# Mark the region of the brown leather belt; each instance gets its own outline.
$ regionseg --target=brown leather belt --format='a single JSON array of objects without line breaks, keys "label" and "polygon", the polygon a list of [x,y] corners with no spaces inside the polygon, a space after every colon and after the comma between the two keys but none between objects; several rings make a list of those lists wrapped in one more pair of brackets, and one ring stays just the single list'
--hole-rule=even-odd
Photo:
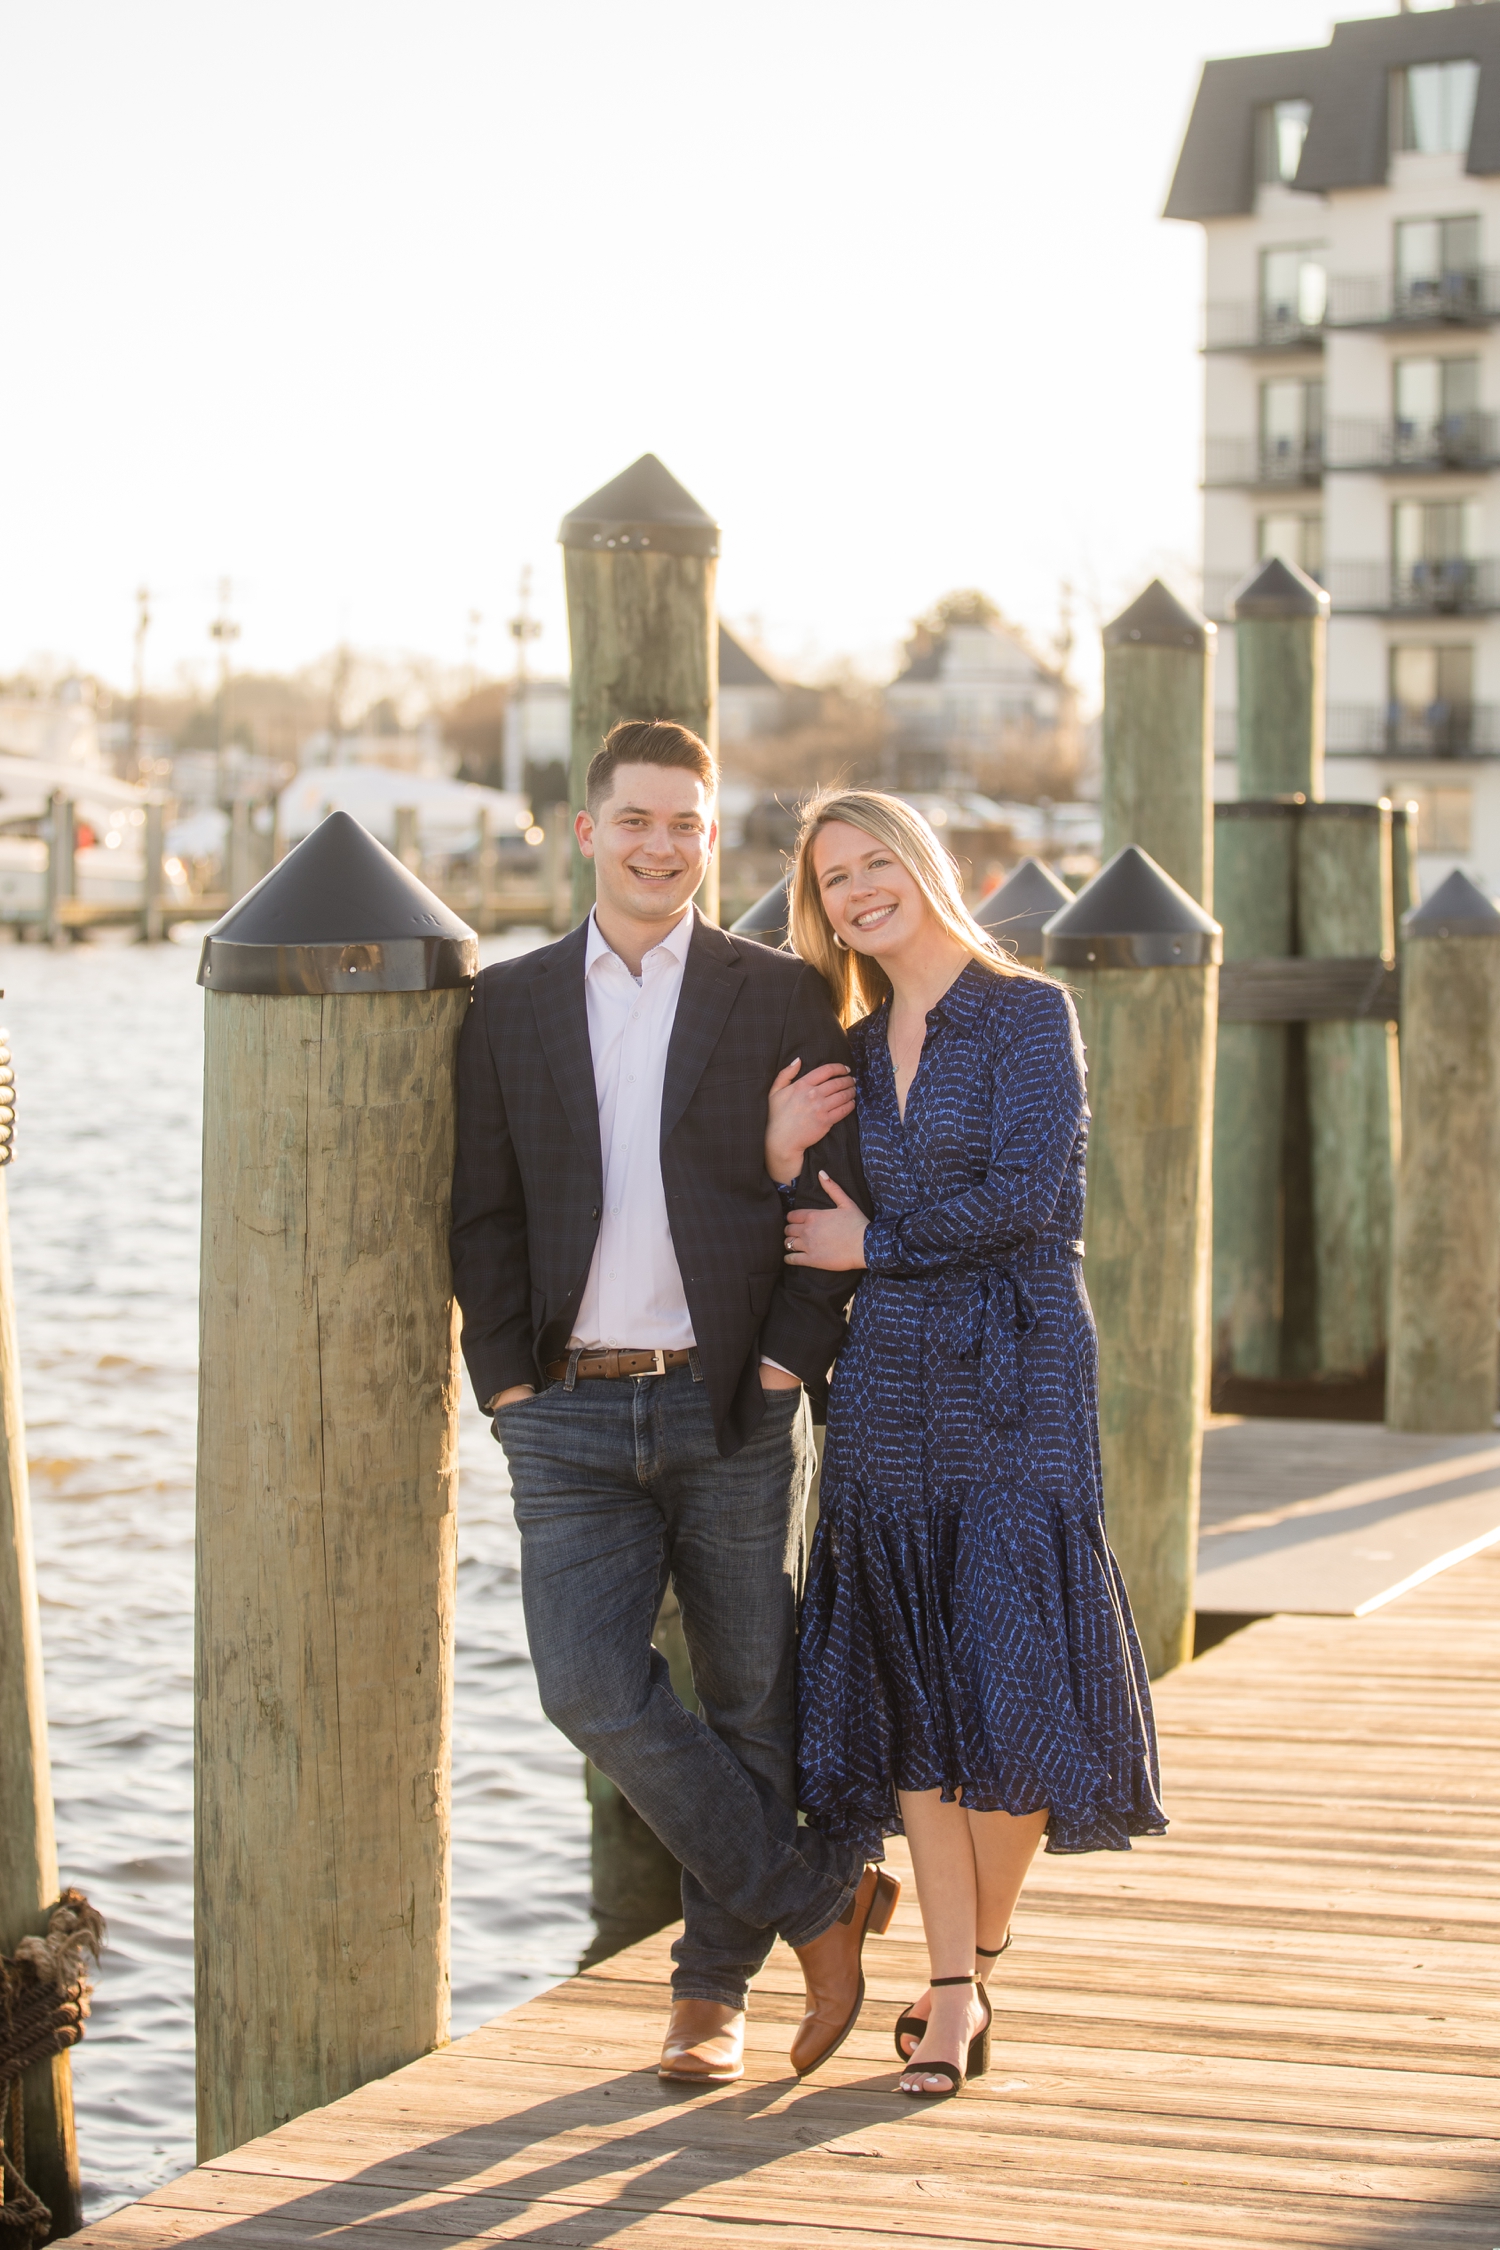
[{"label": "brown leather belt", "polygon": [[[689,1364],[689,1349],[648,1349],[642,1350],[596,1348],[577,1354],[577,1378],[597,1378],[612,1379],[664,1373]],[[561,1380],[567,1377],[571,1358],[571,1353],[547,1364],[544,1370],[549,1380]]]}]

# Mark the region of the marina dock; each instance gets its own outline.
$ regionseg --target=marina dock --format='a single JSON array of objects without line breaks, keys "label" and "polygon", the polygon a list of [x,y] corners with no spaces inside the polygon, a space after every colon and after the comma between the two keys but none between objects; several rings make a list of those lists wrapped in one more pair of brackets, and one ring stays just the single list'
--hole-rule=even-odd
[{"label": "marina dock", "polygon": [[963,2242],[1058,2250],[1266,2250],[1270,2244],[1321,2250],[1489,2250],[1500,2238],[1500,2153],[1494,2135],[1500,2040],[1494,2005],[1500,1924],[1500,1545],[1491,1545],[1364,1615],[1275,1615],[1245,1627],[1157,1685],[1170,1836],[1123,1855],[1039,1859],[992,1993],[996,2010],[992,2075],[954,2101],[917,2105],[895,2093],[894,2015],[926,1981],[918,1915],[909,1887],[889,1937],[868,1946],[869,1991],[859,2029],[824,2071],[799,2085],[785,2063],[801,1992],[795,1959],[779,1946],[754,1990],[744,2082],[700,2094],[660,2083],[653,2069],[666,2006],[670,1930],[621,1953],[395,2074],[196,2169],[76,2237],[81,2250],[163,2250],[186,2243],[264,2250],[349,2236],[378,2250],[478,2241],[662,2250],[757,2244],[764,2250],[934,2250]]}]

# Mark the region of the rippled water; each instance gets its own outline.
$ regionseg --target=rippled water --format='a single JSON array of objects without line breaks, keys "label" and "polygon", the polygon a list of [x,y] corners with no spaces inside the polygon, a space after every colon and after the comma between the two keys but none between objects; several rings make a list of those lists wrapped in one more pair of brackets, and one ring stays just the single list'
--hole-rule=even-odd
[{"label": "rippled water", "polygon": [[[83,1886],[111,1926],[88,2037],[74,2060],[86,2207],[92,2217],[193,2163],[191,1735],[196,1318],[203,997],[195,987],[196,947],[93,945],[62,952],[0,945],[0,1019],[9,1024],[18,1080],[18,1160],[8,1175],[62,1880]],[[521,1625],[516,1542],[502,1456],[467,1396],[462,1424],[454,1783],[453,2029],[461,2032],[569,1972],[589,1938],[587,1817],[579,1758],[540,1715]]]}]

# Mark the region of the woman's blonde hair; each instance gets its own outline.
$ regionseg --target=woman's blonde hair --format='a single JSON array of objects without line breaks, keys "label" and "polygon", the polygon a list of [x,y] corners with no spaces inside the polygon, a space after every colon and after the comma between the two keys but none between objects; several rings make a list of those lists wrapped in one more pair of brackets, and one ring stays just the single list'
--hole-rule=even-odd
[{"label": "woman's blonde hair", "polygon": [[890,980],[874,959],[848,948],[835,938],[819,889],[811,851],[816,837],[828,824],[843,823],[857,828],[887,848],[913,878],[939,925],[976,960],[999,974],[1033,977],[974,919],[964,903],[956,866],[925,818],[902,799],[882,792],[833,788],[819,791],[803,806],[790,888],[790,937],[795,952],[824,975],[843,1025],[873,1011],[891,992]]}]

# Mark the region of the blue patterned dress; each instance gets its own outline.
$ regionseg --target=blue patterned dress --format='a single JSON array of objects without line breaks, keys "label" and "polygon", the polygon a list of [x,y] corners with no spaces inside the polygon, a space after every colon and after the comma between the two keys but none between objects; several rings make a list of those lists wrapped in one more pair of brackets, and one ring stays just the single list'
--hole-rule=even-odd
[{"label": "blue patterned dress", "polygon": [[1105,1538],[1097,1432],[1096,1337],[1081,1267],[1087,1125],[1082,1049],[1071,999],[1056,983],[994,972],[971,962],[933,1010],[903,1123],[898,1109],[883,1006],[851,1030],[863,1163],[874,1206],[848,1339],[837,1363],[798,1657],[799,1801],[813,1825],[880,1858],[882,1837],[902,1830],[896,1791],[938,1789],[977,1810],[1049,1811],[1048,1850],[1128,1849],[1130,1836],[1164,1830],[1148,1685],[1122,1580]]}]

